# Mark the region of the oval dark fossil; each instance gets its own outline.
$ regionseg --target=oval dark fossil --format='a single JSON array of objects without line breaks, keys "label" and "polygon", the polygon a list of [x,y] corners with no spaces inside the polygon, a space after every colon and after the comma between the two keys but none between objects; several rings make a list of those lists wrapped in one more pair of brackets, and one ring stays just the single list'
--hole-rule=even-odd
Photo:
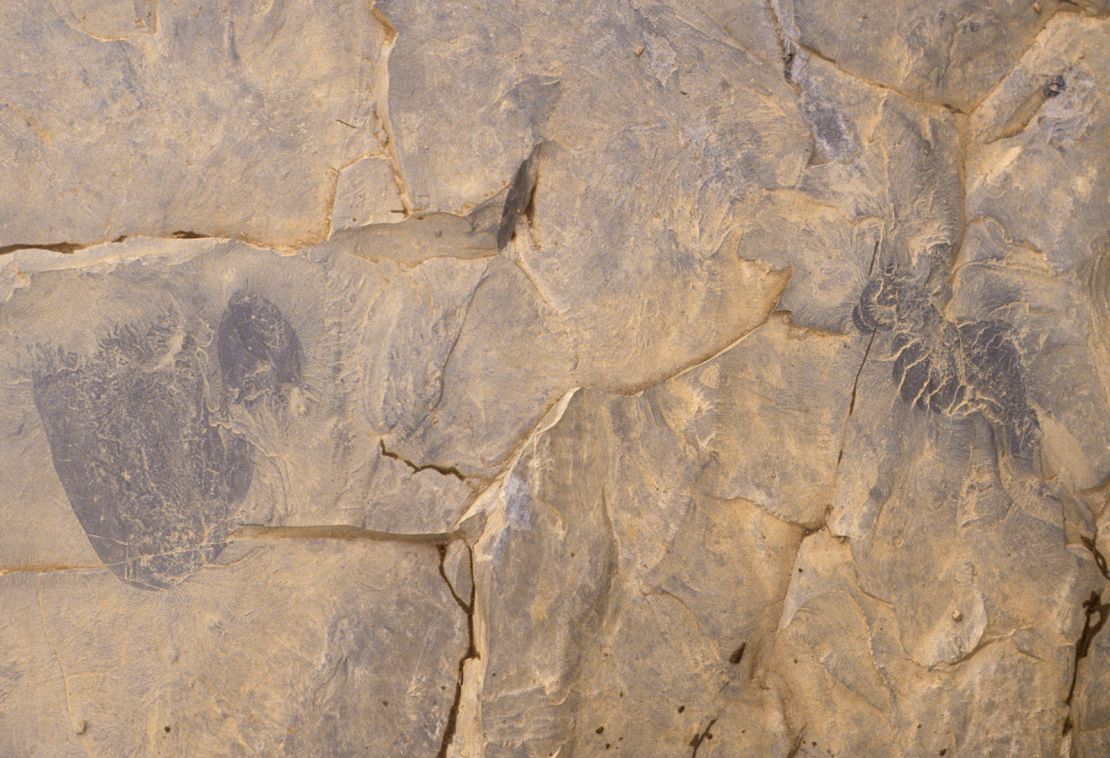
[{"label": "oval dark fossil", "polygon": [[245,497],[254,471],[246,441],[214,423],[204,399],[204,379],[195,342],[165,319],[144,328],[128,324],[99,341],[96,353],[87,359],[52,360],[35,372],[32,384],[34,402],[44,425],[55,468],[74,513],[101,560],[120,579],[138,588],[157,589],[171,587],[217,557],[225,545],[231,505]]},{"label": "oval dark fossil", "polygon": [[264,296],[241,289],[232,296],[220,322],[217,334],[217,351],[225,389],[233,401],[250,406],[266,399],[281,406],[287,399],[289,389],[301,383],[303,357],[299,337],[279,309]]}]

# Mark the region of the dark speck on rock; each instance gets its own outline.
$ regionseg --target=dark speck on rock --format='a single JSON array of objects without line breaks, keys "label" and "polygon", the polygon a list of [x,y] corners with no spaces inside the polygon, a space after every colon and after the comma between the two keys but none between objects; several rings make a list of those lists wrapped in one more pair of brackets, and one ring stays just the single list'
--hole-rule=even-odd
[{"label": "dark speck on rock", "polygon": [[1043,93],[1046,98],[1053,98],[1066,90],[1066,81],[1062,75],[1056,75],[1043,86]]}]

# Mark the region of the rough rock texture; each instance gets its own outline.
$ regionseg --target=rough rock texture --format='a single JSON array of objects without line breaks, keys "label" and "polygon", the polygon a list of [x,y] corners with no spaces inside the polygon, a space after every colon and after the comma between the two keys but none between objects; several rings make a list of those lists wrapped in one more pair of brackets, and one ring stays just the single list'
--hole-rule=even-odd
[{"label": "rough rock texture", "polygon": [[1100,0],[574,0],[567,2],[36,0],[0,6],[0,454],[0,756],[247,755],[334,756],[1107,756],[1110,748],[1110,387],[1110,5]]}]

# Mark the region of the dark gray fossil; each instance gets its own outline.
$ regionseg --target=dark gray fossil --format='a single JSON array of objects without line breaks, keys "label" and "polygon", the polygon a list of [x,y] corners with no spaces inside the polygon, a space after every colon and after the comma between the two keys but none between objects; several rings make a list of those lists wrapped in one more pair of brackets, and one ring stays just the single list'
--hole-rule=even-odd
[{"label": "dark gray fossil", "polygon": [[[206,379],[196,338],[184,332],[173,317],[165,316],[145,325],[124,325],[102,339],[91,357],[56,351],[33,374],[33,397],[46,432],[56,470],[74,512],[100,558],[121,580],[138,587],[160,589],[175,585],[220,555],[233,524],[235,505],[245,497],[252,481],[253,465],[248,443],[219,420],[206,401]],[[300,380],[301,356],[298,338],[277,308],[262,297],[241,293],[233,297],[219,326],[218,351],[227,401],[252,404],[263,398],[281,399],[283,389]]]},{"label": "dark gray fossil", "polygon": [[217,349],[224,385],[232,400],[250,406],[264,399],[280,404],[287,400],[287,391],[301,382],[303,357],[299,340],[296,333],[277,307],[264,297],[241,289],[232,296],[219,325],[217,340]]},{"label": "dark gray fossil", "polygon": [[1039,430],[1036,415],[1028,403],[1020,355],[1004,323],[988,320],[974,320],[956,324],[946,320],[929,299],[921,286],[898,274],[893,267],[888,267],[866,285],[852,314],[854,324],[863,333],[891,332],[892,377],[903,400],[919,410],[955,416],[979,413],[999,431],[1003,448],[1024,468],[1031,464]]}]

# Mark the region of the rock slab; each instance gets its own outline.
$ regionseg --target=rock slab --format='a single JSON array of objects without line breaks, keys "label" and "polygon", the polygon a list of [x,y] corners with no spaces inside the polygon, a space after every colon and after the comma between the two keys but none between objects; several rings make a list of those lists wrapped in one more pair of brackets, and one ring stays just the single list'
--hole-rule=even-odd
[{"label": "rock slab", "polygon": [[634,0],[568,3],[242,0],[199,6],[174,0],[37,0],[0,8],[0,409],[0,754],[15,756],[149,755],[490,756],[1106,756],[1110,748],[1110,226],[1110,6],[1101,0],[866,0]]}]

